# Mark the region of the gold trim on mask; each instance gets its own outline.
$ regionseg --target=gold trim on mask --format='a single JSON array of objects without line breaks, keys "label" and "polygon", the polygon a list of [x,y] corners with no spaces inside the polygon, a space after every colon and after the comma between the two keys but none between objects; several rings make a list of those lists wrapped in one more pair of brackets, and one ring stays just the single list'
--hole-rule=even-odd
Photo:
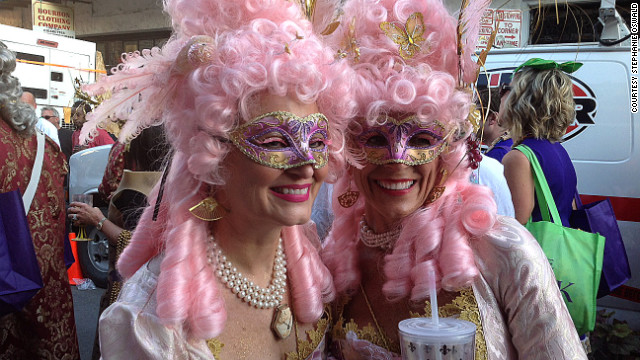
[{"label": "gold trim on mask", "polygon": [[261,115],[231,132],[230,138],[236,147],[247,156],[261,165],[279,169],[285,169],[311,164],[317,169],[324,167],[328,162],[328,148],[330,143],[328,118],[322,113],[316,113],[301,117],[290,112],[282,111],[276,111]]}]

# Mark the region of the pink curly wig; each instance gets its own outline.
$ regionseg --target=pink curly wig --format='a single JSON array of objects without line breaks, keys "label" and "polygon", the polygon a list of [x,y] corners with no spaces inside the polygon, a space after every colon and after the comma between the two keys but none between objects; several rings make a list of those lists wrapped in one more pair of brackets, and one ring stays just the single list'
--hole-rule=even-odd
[{"label": "pink curly wig", "polygon": [[[149,197],[151,203],[143,214],[130,244],[120,256],[117,266],[124,278],[129,278],[150,259],[159,254],[164,253],[157,288],[157,315],[168,326],[183,326],[193,337],[206,339],[218,336],[224,329],[226,313],[214,273],[207,262],[208,224],[192,216],[187,210],[207,196],[211,190],[225,185],[225,157],[231,147],[226,134],[248,119],[254,99],[264,93],[293,97],[304,103],[316,103],[330,121],[333,146],[329,168],[343,167],[339,151],[346,120],[353,115],[348,82],[339,79],[351,79],[349,65],[335,61],[333,54],[313,33],[311,24],[303,16],[298,3],[282,0],[267,0],[238,2],[219,0],[165,0],[165,9],[172,18],[175,33],[164,47],[123,56],[124,61],[112,75],[86,89],[94,94],[112,90],[114,95],[99,106],[83,129],[83,137],[91,137],[91,129],[111,119],[126,118],[127,122],[120,137],[128,140],[146,126],[162,123],[174,150],[157,221],[151,220],[159,185]],[[323,303],[333,299],[334,289],[330,274],[301,226],[284,229],[282,233],[288,265],[294,312],[299,321],[309,322],[319,319],[323,310]],[[193,59],[187,56],[193,44],[202,44],[206,54]]]},{"label": "pink curly wig", "polygon": [[[355,98],[358,105],[356,118],[349,125],[348,136],[355,136],[361,131],[364,122],[374,126],[380,114],[417,114],[420,121],[427,123],[437,120],[454,131],[448,149],[440,157],[440,166],[449,173],[444,194],[427,208],[423,207],[402,220],[402,231],[391,253],[385,257],[383,294],[392,302],[407,297],[414,301],[426,300],[429,292],[429,274],[434,270],[436,287],[451,290],[470,285],[478,274],[469,241],[486,233],[495,223],[496,206],[489,189],[470,184],[465,140],[471,131],[467,116],[472,105],[470,91],[460,88],[459,68],[464,67],[475,71],[474,64],[465,64],[466,58],[457,55],[456,21],[447,11],[440,0],[351,0],[344,6],[341,26],[330,36],[333,47],[344,50],[345,39],[355,37],[360,57],[347,52],[355,72]],[[322,254],[323,260],[334,276],[334,283],[338,292],[351,293],[356,290],[361,278],[358,262],[359,221],[364,213],[366,199],[361,198],[352,208],[342,208],[336,198],[348,189],[357,187],[346,171],[333,188],[335,220]],[[384,21],[397,24],[402,27],[413,12],[420,12],[424,18],[424,41],[414,57],[404,59],[400,56],[397,44],[381,30],[380,25]],[[363,167],[363,158],[358,149],[347,149],[347,158],[351,166]]]}]

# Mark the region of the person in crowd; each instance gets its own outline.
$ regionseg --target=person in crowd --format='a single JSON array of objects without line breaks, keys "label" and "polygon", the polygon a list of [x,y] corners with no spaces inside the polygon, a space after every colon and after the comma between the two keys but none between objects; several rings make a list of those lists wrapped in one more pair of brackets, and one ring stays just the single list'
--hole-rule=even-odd
[{"label": "person in crowd", "polygon": [[499,114],[501,102],[501,96],[507,93],[508,89],[508,85],[503,85],[499,88],[483,89],[479,91],[479,96],[476,102],[477,105],[486,118],[478,132],[478,137],[481,137],[484,143],[488,145],[485,155],[501,162],[503,157],[510,151],[513,144],[509,131],[501,126]]},{"label": "person in crowd", "polygon": [[72,135],[72,154],[82,150],[98,146],[113,144],[114,141],[107,131],[100,128],[94,129],[95,133],[93,133],[90,140],[80,143],[80,133],[86,121],[86,117],[92,110],[91,106],[86,101],[78,100],[72,105],[71,115],[72,121],[75,127],[75,130]]},{"label": "person in crowd", "polygon": [[[58,145],[65,156],[67,163],[67,168],[71,152],[71,137],[72,131],[67,129],[61,129],[59,114],[55,107],[45,106],[41,108],[41,116],[36,125],[35,126],[51,137]],[[70,241],[66,235],[65,237],[64,243],[65,249],[65,262],[67,269],[76,261],[71,246]],[[67,202],[68,180],[67,178],[68,174],[65,174],[64,184],[65,200],[65,205]],[[64,234],[68,234],[69,224],[65,220],[66,229]],[[53,126],[52,128],[49,123]]]},{"label": "person in crowd", "polygon": [[[63,179],[67,171],[63,156],[51,139],[46,137],[40,180],[27,217],[44,286],[20,312],[11,313],[0,318],[0,359],[80,359],[79,354],[72,296],[64,260],[65,221]],[[33,109],[19,100],[22,92],[18,79],[10,75],[16,68],[16,56],[0,41],[0,176],[3,180],[0,186],[0,193],[21,189],[29,182],[37,150],[35,126],[38,119]]]},{"label": "person in crowd", "polygon": [[171,165],[166,169],[166,179],[149,194],[150,204],[143,213],[131,239],[117,262],[117,269],[125,280],[118,300],[103,312],[99,325],[102,358],[218,358],[281,359],[287,356],[302,359],[323,357],[326,343],[324,335],[329,326],[324,304],[333,298],[333,283],[316,250],[317,236],[307,225],[315,196],[335,161],[339,161],[344,120],[351,114],[347,66],[319,41],[305,15],[312,10],[290,1],[241,2],[222,0],[169,0],[164,3],[174,27],[174,34],[163,48],[126,56],[117,73],[86,89],[91,95],[115,88],[114,94],[94,111],[82,132],[81,139],[103,120],[127,118],[119,139],[129,139],[142,127],[162,123],[172,147]]},{"label": "person in crowd", "polygon": [[21,94],[20,100],[30,106],[35,110],[37,109],[37,106],[35,97],[33,93],[27,91],[23,91],[22,96]]},{"label": "person in crowd", "polygon": [[[161,175],[163,161],[167,154],[168,148],[162,126],[155,126],[143,130],[140,134],[128,144],[123,147],[124,151],[113,157],[111,151],[103,182],[112,183],[112,175],[117,174],[118,186],[109,193],[110,198],[108,217],[104,216],[102,210],[84,203],[74,202],[69,205],[68,217],[78,225],[86,225],[96,227],[107,236],[109,244],[109,269],[107,290],[101,300],[99,313],[101,314],[110,304],[114,302],[119,294],[122,279],[115,266],[117,260],[124,249],[124,245],[128,243],[142,213],[148,202],[147,196]],[[94,343],[93,359],[100,359],[98,332]]]},{"label": "person in crowd", "polygon": [[125,164],[125,155],[127,151],[127,144],[117,139],[110,150],[108,157],[107,165],[102,181],[98,187],[98,194],[107,204],[110,200],[112,195],[117,189],[119,185],[126,167]]},{"label": "person in crowd", "polygon": [[[54,125],[47,121],[43,118],[39,118],[35,126],[41,132],[48,136],[60,147],[57,130]],[[21,101],[31,106],[35,111],[37,108],[35,97],[31,92],[24,91],[21,97]]]},{"label": "person in crowd", "polygon": [[[101,198],[108,204],[112,195],[119,187],[124,174],[124,170],[137,171],[159,171],[158,168],[162,163],[166,154],[166,141],[164,134],[160,127],[154,127],[155,130],[146,131],[145,136],[140,139],[135,139],[129,143],[117,140],[113,145],[109,153],[107,165],[102,181],[98,187],[98,192]],[[130,146],[135,143],[133,150]]]},{"label": "person in crowd", "polygon": [[[434,283],[440,316],[457,317],[477,324],[475,359],[519,359],[524,358],[587,359],[546,257],[535,239],[515,219],[496,215],[496,205],[488,189],[471,183],[466,139],[472,131],[468,118],[472,103],[467,85],[475,82],[478,67],[469,55],[476,48],[472,33],[466,32],[469,43],[458,45],[455,21],[439,0],[349,0],[343,7],[339,26],[330,36],[337,51],[351,61],[355,74],[357,113],[347,129],[345,149],[348,166],[333,187],[335,219],[321,256],[332,273],[339,298],[336,302],[332,335],[333,356],[346,359],[391,359],[399,357],[398,325],[401,320],[430,313],[427,298]],[[467,8],[478,12],[463,17],[480,20],[483,8],[473,1]],[[409,33],[412,41],[401,41]],[[456,49],[466,49],[460,56]]]},{"label": "person in crowd", "polygon": [[[514,145],[524,144],[531,148],[538,160],[545,176],[564,226],[570,226],[569,221],[577,186],[577,176],[570,157],[560,142],[568,127],[574,121],[575,111],[571,78],[559,67],[541,68],[530,60],[517,69],[510,86],[510,91],[503,96],[502,108],[500,112],[501,122],[510,132],[514,140]],[[526,224],[528,220],[537,221],[542,220],[534,189],[534,181],[529,161],[523,153],[514,149],[503,158],[505,174],[512,196],[515,212],[515,218],[522,224]]]},{"label": "person in crowd", "polygon": [[481,161],[479,161],[477,169],[472,169],[471,180],[474,183],[489,187],[492,191],[494,200],[497,206],[497,213],[504,216],[513,217],[515,216],[514,206],[511,197],[511,193],[504,175],[504,166],[499,162],[493,158],[486,156],[486,154],[481,154]]},{"label": "person in crowd", "polygon": [[65,128],[61,126],[61,121],[58,110],[54,107],[46,106],[41,109],[41,117],[45,119],[50,121],[56,127],[60,146],[61,150],[65,155],[68,162],[72,152],[72,137],[73,131],[69,129]]},{"label": "person in crowd", "polygon": [[[480,159],[477,163],[477,169],[472,164],[471,182],[489,187],[493,191],[493,196],[497,206],[497,213],[505,216],[514,217],[515,215],[510,191],[504,175],[504,167],[499,161],[485,153],[479,155]],[[499,100],[496,105],[493,101],[489,101],[489,89],[484,89],[479,91],[479,95],[475,102],[478,111],[482,122],[475,134],[471,135],[467,141],[470,146],[475,148],[484,138],[487,130],[491,132],[496,125],[495,116],[498,113],[483,104],[494,104],[497,111],[499,107]],[[498,97],[498,92],[491,89],[491,100]],[[494,155],[497,150],[494,146]],[[495,123],[489,124],[490,120]],[[476,155],[481,152],[475,151]]]},{"label": "person in crowd", "polygon": [[52,124],[59,130],[61,127],[59,114],[56,108],[48,106],[46,106],[41,108],[41,117],[46,120],[50,122]]}]

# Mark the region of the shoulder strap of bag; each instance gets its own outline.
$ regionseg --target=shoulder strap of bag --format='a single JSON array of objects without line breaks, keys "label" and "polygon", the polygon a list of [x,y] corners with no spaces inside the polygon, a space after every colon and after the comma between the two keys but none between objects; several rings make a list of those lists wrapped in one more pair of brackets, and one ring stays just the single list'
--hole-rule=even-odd
[{"label": "shoulder strap of bag", "polygon": [[562,225],[561,219],[554,200],[547,182],[538,160],[536,156],[528,146],[521,144],[515,148],[523,153],[529,160],[533,174],[536,192],[537,197],[542,219],[545,221],[550,221],[549,212],[554,223]]},{"label": "shoulder strap of bag", "polygon": [[28,213],[37,189],[41,174],[42,167],[43,163],[44,153],[45,140],[44,135],[42,132],[36,130],[37,146],[37,151],[33,167],[31,176],[30,181],[25,192],[23,196],[23,201],[26,215]]},{"label": "shoulder strap of bag", "polygon": [[583,205],[578,191],[577,188],[576,188],[574,197],[577,209],[579,210],[583,208]]}]

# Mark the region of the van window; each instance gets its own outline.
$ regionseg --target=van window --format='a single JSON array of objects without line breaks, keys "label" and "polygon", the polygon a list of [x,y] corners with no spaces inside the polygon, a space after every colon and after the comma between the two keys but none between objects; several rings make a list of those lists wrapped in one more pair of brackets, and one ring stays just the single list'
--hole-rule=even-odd
[{"label": "van window", "polygon": [[[45,57],[41,55],[38,55],[20,52],[16,52],[16,58],[20,60],[32,61],[37,62],[44,63],[45,59]],[[33,64],[35,65],[42,66],[41,64]]]},{"label": "van window", "polygon": [[51,81],[59,82],[63,82],[63,73],[59,72],[56,72],[52,71],[51,74]]},{"label": "van window", "polygon": [[32,93],[37,99],[48,99],[47,90],[45,89],[34,88],[28,87],[23,86],[21,90]]},{"label": "van window", "polygon": [[[602,24],[598,21],[599,14],[600,2],[564,3],[557,1],[557,15],[555,4],[544,5],[540,7],[536,5],[529,11],[530,19],[529,44],[546,44],[569,43],[598,42],[602,28]],[[616,3],[616,8],[621,17],[625,20],[626,24],[630,24],[630,11],[631,1],[622,1],[618,0]]]}]

